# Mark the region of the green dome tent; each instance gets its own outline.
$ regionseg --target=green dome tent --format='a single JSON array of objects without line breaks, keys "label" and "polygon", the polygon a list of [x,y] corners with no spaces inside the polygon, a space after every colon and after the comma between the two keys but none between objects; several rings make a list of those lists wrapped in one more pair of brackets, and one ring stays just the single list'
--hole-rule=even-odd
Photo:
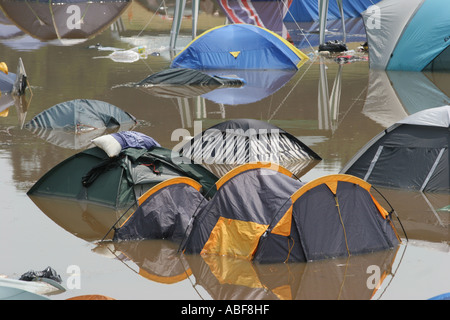
[{"label": "green dome tent", "polygon": [[214,184],[217,179],[215,175],[200,165],[192,164],[188,161],[181,163],[172,160],[173,154],[171,150],[160,147],[155,147],[150,150],[143,148],[125,148],[116,156],[110,158],[105,151],[98,147],[94,147],[73,155],[60,163],[50,170],[31,187],[27,194],[31,196],[57,197],[81,201],[87,201],[119,209],[127,208],[136,203],[138,198],[155,185],[170,178],[183,176],[192,178],[202,184],[202,192],[214,194]]}]

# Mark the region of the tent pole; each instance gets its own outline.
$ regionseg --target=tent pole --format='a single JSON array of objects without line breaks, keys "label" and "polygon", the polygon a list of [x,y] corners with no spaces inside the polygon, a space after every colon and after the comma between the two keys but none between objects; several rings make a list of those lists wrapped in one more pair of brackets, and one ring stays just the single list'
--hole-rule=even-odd
[{"label": "tent pole", "polygon": [[185,6],[186,4],[186,0],[176,0],[175,9],[174,13],[172,26],[170,34],[170,50],[175,50],[176,43],[179,32],[181,25],[182,20]]},{"label": "tent pole", "polygon": [[199,8],[200,0],[193,0],[192,3],[192,39],[195,39],[197,35],[197,28],[198,22]]},{"label": "tent pole", "polygon": [[346,34],[345,19],[342,0],[336,0],[337,3],[340,11],[342,25],[343,37],[343,42],[346,43]]},{"label": "tent pole", "polygon": [[325,35],[327,23],[327,16],[328,12],[329,0],[318,0],[319,18],[319,44],[321,45],[325,43]]}]

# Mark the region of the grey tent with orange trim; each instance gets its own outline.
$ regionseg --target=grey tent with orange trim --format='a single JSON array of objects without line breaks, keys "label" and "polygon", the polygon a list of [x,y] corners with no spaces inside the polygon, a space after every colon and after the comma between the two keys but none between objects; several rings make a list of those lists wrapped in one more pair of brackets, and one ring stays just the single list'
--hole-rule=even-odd
[{"label": "grey tent with orange trim", "polygon": [[143,194],[138,200],[139,205],[135,212],[114,232],[114,240],[168,239],[171,240],[181,240],[192,216],[198,207],[203,204],[204,197],[201,193],[202,185],[193,179],[186,177],[175,177],[162,182],[153,187]]},{"label": "grey tent with orange trim", "polygon": [[349,175],[330,175],[305,183],[293,179],[291,172],[277,165],[246,164],[232,170],[216,182],[217,191],[213,198],[194,215],[186,237],[180,246],[186,254],[213,254],[233,256],[260,262],[268,262],[309,261],[385,250],[397,246],[400,240],[396,232],[389,213],[383,208],[371,194],[371,185],[360,179]]}]

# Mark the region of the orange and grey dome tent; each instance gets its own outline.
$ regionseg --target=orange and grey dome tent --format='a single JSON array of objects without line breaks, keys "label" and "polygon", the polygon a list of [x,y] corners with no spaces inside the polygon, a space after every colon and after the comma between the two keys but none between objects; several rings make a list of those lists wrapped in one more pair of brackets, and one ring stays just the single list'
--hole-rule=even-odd
[{"label": "orange and grey dome tent", "polygon": [[244,164],[232,170],[216,182],[217,191],[210,201],[195,214],[187,231],[187,236],[181,244],[181,249],[188,254],[213,254],[233,256],[260,262],[302,262],[390,249],[396,247],[401,241],[391,220],[391,214],[384,209],[371,194],[371,185],[358,178],[348,175],[330,175],[305,183],[295,180],[287,169],[273,164],[257,164]]}]

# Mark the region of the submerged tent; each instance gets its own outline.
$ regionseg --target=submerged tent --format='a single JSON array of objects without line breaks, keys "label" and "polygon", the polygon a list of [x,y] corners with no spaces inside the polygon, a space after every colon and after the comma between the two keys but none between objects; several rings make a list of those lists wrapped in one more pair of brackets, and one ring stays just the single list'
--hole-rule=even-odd
[{"label": "submerged tent", "polygon": [[241,86],[244,82],[242,79],[215,75],[210,75],[199,70],[184,68],[170,68],[153,74],[144,79],[136,84],[136,86],[143,86],[141,87],[162,85],[163,86],[173,86],[185,85],[192,86],[209,86],[213,87],[228,86]]},{"label": "submerged tent", "polygon": [[120,227],[115,230],[114,236],[114,240],[127,240],[158,239],[181,240],[184,235],[190,219],[196,210],[202,203],[205,198],[201,193],[202,185],[190,178],[184,177],[178,177],[169,179],[154,186],[138,199],[139,206],[136,210]]},{"label": "submerged tent", "polygon": [[59,129],[76,133],[80,133],[97,129],[101,129],[130,123],[137,124],[136,118],[128,113],[113,105],[103,101],[87,99],[78,99],[60,103],[40,113],[31,119],[25,126],[28,128],[36,128]]},{"label": "submerged tent", "polygon": [[378,251],[395,247],[399,241],[389,214],[375,199],[371,193],[371,185],[358,178],[347,175],[331,175],[305,183],[293,179],[289,171],[279,166],[255,164],[248,164],[235,168],[216,182],[217,191],[213,198],[195,214],[187,231],[188,235],[180,247],[187,253],[213,254],[233,256],[261,262],[306,261]]},{"label": "submerged tent", "polygon": [[136,83],[133,86],[153,95],[167,98],[180,97],[184,98],[201,96],[201,95],[220,88],[238,88],[243,86],[245,82],[243,79],[235,77],[215,75],[206,73],[199,70],[186,68],[169,68],[155,73]]},{"label": "submerged tent", "polygon": [[[220,175],[224,174],[234,167],[247,163],[258,162],[272,162],[277,163],[291,170],[294,174],[298,175],[315,160],[321,160],[320,156],[293,135],[278,127],[263,121],[252,119],[235,119],[224,121],[205,130],[180,147],[179,151],[184,156],[191,159],[196,163],[202,164],[206,166],[211,165],[217,170],[222,171]],[[226,168],[224,172],[218,168]]]},{"label": "submerged tent", "polygon": [[174,161],[174,154],[171,150],[160,147],[155,147],[150,150],[143,148],[124,148],[117,156],[111,157],[102,149],[98,147],[94,147],[76,154],[63,161],[50,170],[34,184],[27,194],[31,196],[40,196],[64,198],[80,201],[87,201],[119,209],[127,208],[131,205],[136,203],[138,198],[152,187],[161,182],[174,177],[189,177],[199,182],[202,186],[202,192],[209,192],[211,196],[215,191],[214,184],[217,179],[215,175],[200,165],[189,163],[189,161]]},{"label": "submerged tent", "polygon": [[415,190],[427,192],[450,192],[450,185],[449,156],[448,151],[450,139],[450,106],[444,106],[420,111],[399,121],[382,132],[375,137],[355,155],[353,159],[340,172],[353,175],[365,180],[374,185],[390,188]]},{"label": "submerged tent", "polygon": [[102,135],[108,130],[117,130],[119,127],[121,131],[131,130],[137,123],[136,118],[130,114],[113,105],[103,101],[86,99],[77,99],[58,104],[38,114],[25,124],[26,128],[41,138],[55,145],[66,148],[75,149],[83,149],[91,144],[91,140]]},{"label": "submerged tent", "polygon": [[448,18],[450,14],[450,3],[446,0],[383,0],[377,4],[376,8],[369,9],[362,14],[365,22],[369,49],[370,67],[376,69],[421,71],[424,70],[448,70],[450,65],[449,33],[450,22]]},{"label": "submerged tent", "polygon": [[246,24],[232,24],[213,28],[205,32],[196,38],[177,55],[173,60],[171,66],[173,68],[215,69],[298,69],[308,58],[305,54],[287,41],[276,34],[268,30],[257,26]]}]

